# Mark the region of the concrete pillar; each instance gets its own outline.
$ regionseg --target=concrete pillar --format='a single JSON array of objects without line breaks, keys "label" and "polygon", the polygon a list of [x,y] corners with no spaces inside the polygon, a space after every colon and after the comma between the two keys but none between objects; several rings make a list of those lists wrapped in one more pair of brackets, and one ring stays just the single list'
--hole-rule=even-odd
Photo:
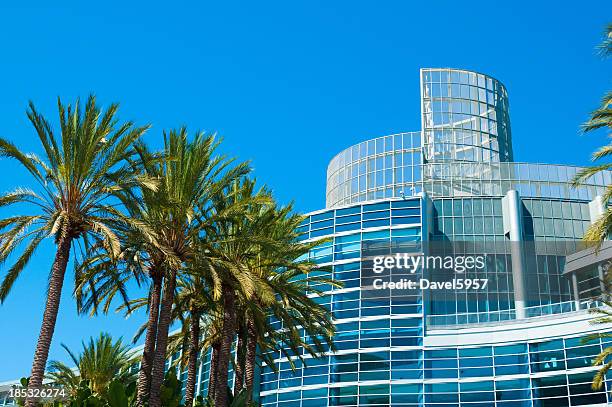
[{"label": "concrete pillar", "polygon": [[575,303],[576,311],[580,309],[580,302],[578,286],[577,276],[576,272],[572,272],[571,274],[573,293]]},{"label": "concrete pillar", "polygon": [[599,282],[601,294],[602,294],[606,293],[605,280],[605,273],[604,266],[601,264],[598,265],[598,270]]},{"label": "concrete pillar", "polygon": [[523,229],[522,202],[517,190],[509,190],[506,195],[502,200],[503,219],[504,227],[504,233],[510,237],[512,273],[514,290],[514,296],[516,319],[522,319],[526,317],[526,293],[524,273],[525,265],[525,254],[521,242],[523,242]]}]

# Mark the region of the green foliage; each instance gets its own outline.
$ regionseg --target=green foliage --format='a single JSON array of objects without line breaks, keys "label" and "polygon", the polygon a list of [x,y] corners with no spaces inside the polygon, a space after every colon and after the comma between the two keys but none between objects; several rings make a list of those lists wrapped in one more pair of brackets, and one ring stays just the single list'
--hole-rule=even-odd
[{"label": "green foliage", "polygon": [[82,380],[79,385],[74,395],[70,399],[67,404],[68,407],[104,407],[108,405],[102,398],[94,393],[91,389],[88,381]]},{"label": "green foliage", "polygon": [[171,368],[166,374],[161,390],[161,403],[163,407],[179,407],[181,404],[182,395],[181,393],[182,383],[177,377],[175,368]]},{"label": "green foliage", "polygon": [[[28,377],[22,377],[20,380],[21,387],[23,388],[27,388],[29,384],[30,378]],[[17,405],[22,406],[26,405],[25,404],[25,399],[19,398],[18,398],[14,401],[16,401]]]},{"label": "green foliage", "polygon": [[[602,99],[599,107],[590,114],[589,118],[582,126],[582,131],[586,133],[600,129],[607,130],[609,139],[612,135],[612,91],[608,91]],[[585,168],[578,172],[572,181],[576,185],[580,185],[602,171],[612,170],[612,164],[607,162],[612,155],[612,142],[603,146],[593,153],[592,161],[597,164]],[[602,216],[591,225],[585,234],[584,240],[597,243],[597,250],[603,241],[612,233],[612,208],[607,207]],[[602,56],[607,57],[612,56],[612,24],[608,24],[602,44],[598,47]],[[606,203],[612,201],[612,185],[608,185],[602,197],[602,202]]]},{"label": "green foliage", "polygon": [[[70,397],[65,402],[56,402],[47,407],[130,407],[135,406],[136,396],[136,382],[131,382],[127,385],[118,380],[112,380],[104,390],[102,395],[93,391],[90,382],[83,379],[70,395]],[[162,403],[162,407],[179,407],[179,404],[168,404]]]},{"label": "green foliage", "polygon": [[76,366],[77,370],[59,361],[50,361],[49,366],[49,372],[47,376],[54,384],[64,386],[68,392],[73,393],[79,387],[83,380],[87,381],[92,391],[103,396],[114,380],[126,385],[137,380],[129,369],[134,362],[131,356],[129,346],[123,343],[121,338],[114,342],[110,334],[102,333],[96,338],[92,338],[87,342],[82,342],[82,351],[77,355],[63,344],[62,345],[70,357],[72,366]]},{"label": "green foliage", "polygon": [[109,406],[110,407],[128,407],[130,404],[129,400],[129,396],[134,394],[135,388],[135,382],[130,383],[126,388],[120,381],[113,380],[110,384],[106,396],[106,400]]},{"label": "green foliage", "polygon": [[59,135],[31,102],[27,114],[36,132],[44,153],[42,157],[22,151],[7,139],[0,138],[0,157],[14,160],[29,173],[32,182],[29,187],[19,187],[0,196],[0,207],[6,208],[11,215],[0,219],[0,262],[7,262],[13,253],[15,260],[12,266],[6,268],[0,287],[0,304],[4,301],[19,276],[34,255],[42,241],[49,236],[57,241],[65,239],[80,240],[82,248],[95,243],[105,247],[114,254],[118,254],[119,243],[114,226],[122,216],[112,203],[115,192],[146,183],[135,170],[126,165],[126,161],[133,153],[132,145],[140,138],[148,127],[135,127],[132,122],[120,122],[116,115],[119,106],[114,104],[104,111],[97,105],[95,97],[91,95],[84,106],[78,100],[72,105],[65,105],[58,98],[59,124]]},{"label": "green foliage", "polygon": [[[597,252],[601,245],[612,233],[612,209],[608,204],[612,199],[612,185],[608,185],[601,199],[606,207],[604,213],[588,228],[583,240],[595,242]],[[612,92],[608,91],[604,96],[599,107],[591,113],[590,117],[582,126],[583,132],[589,132],[600,129],[608,130],[608,137],[612,139]],[[599,163],[578,172],[573,180],[574,184],[579,185],[598,173],[612,169],[612,165],[608,162],[600,163],[605,160],[609,160],[612,155],[612,141],[592,154],[592,161]],[[592,388],[596,390],[602,388],[607,374],[612,367],[612,362],[609,358],[612,354],[612,347],[608,346],[593,360],[593,366],[601,366],[592,381]],[[602,293],[602,300],[606,307],[591,311],[598,315],[592,322],[596,324],[607,324],[612,322],[612,303],[611,284],[612,276],[608,270],[605,277],[606,292]],[[612,22],[606,26],[603,42],[598,46],[600,54],[604,57],[612,57]],[[597,336],[608,338],[612,335],[603,333]]]},{"label": "green foliage", "polygon": [[[241,391],[236,395],[233,395],[230,388],[228,386],[228,407],[257,407],[260,405],[252,401],[248,401],[248,395],[245,389]],[[194,407],[215,407],[214,401],[209,398],[204,399],[200,396],[198,396],[195,402]]]}]

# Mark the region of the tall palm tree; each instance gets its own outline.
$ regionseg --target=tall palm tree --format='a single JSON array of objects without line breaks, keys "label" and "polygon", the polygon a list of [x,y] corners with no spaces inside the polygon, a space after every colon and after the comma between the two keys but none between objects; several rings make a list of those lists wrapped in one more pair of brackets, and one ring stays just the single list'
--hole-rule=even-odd
[{"label": "tall palm tree", "polygon": [[[333,340],[335,329],[329,310],[316,302],[315,298],[326,294],[317,287],[338,287],[342,285],[327,277],[327,271],[319,268],[316,264],[305,259],[309,251],[323,241],[299,242],[297,229],[304,218],[292,212],[292,205],[283,208],[269,207],[264,212],[265,223],[259,227],[259,233],[266,236],[266,240],[271,243],[260,247],[261,251],[251,266],[254,274],[266,282],[276,295],[273,301],[265,301],[256,295],[247,308],[245,313],[246,353],[244,371],[245,377],[244,381],[249,401],[252,394],[256,354],[256,349],[281,351],[292,364],[292,354],[296,354],[302,360],[298,348],[303,347],[312,357],[318,357],[327,350],[334,349]],[[269,317],[282,322],[283,330],[271,328]],[[273,360],[265,360],[270,366],[274,366]]]},{"label": "tall palm tree", "polygon": [[[146,334],[137,385],[137,404],[142,407],[149,398],[152,366],[156,342],[164,272],[167,261],[178,262],[171,249],[157,232],[155,221],[149,214],[154,208],[156,202],[162,207],[164,203],[148,190],[124,190],[119,196],[125,207],[127,222],[118,223],[115,228],[121,244],[119,255],[113,257],[103,245],[91,245],[85,259],[77,268],[75,294],[79,313],[97,314],[100,309],[106,314],[111,308],[115,296],[119,295],[127,309],[126,316],[143,306],[147,307],[147,322],[144,327],[134,338],[134,344],[145,330]],[[146,145],[140,142],[135,145],[136,159],[130,162],[136,171],[140,170],[151,179],[159,179],[159,164],[162,156],[158,153],[150,151]],[[139,286],[149,283],[148,296],[143,304],[142,299],[131,301],[128,296],[127,285],[132,280]]]},{"label": "tall palm tree", "polygon": [[248,169],[246,164],[241,164],[234,168],[228,167],[231,162],[223,157],[214,155],[218,143],[213,136],[207,136],[200,132],[190,143],[185,128],[177,132],[171,132],[165,137],[164,158],[160,166],[160,190],[165,195],[164,204],[161,213],[154,214],[160,227],[159,233],[181,263],[168,263],[160,310],[155,354],[151,375],[151,390],[149,402],[150,407],[160,407],[160,394],[164,373],[167,346],[168,332],[171,320],[177,276],[198,254],[201,233],[215,226],[203,223],[208,219],[202,215],[210,205],[213,198],[235,179],[247,173]]},{"label": "tall palm tree", "polygon": [[[117,228],[121,246],[120,254],[113,258],[102,246],[96,246],[91,248],[85,261],[77,267],[75,294],[79,313],[97,314],[100,309],[106,314],[114,303],[115,296],[120,296],[123,303],[118,309],[127,308],[126,316],[146,306],[147,322],[133,339],[133,344],[138,341],[142,333],[146,332],[137,385],[137,402],[141,405],[148,399],[152,365],[155,348],[163,279],[163,260],[158,256],[150,256],[149,253],[172,252],[169,248],[164,247],[153,230],[148,230],[148,226],[142,222],[142,214],[138,206],[133,206],[127,211],[133,223],[140,223],[136,229],[130,223]],[[130,300],[127,291],[127,284],[133,281],[138,287],[148,283],[148,295],[145,299]]]},{"label": "tall palm tree", "polygon": [[[261,224],[258,220],[258,214],[262,207],[272,202],[269,192],[265,188],[255,189],[256,181],[243,178],[234,182],[220,194],[216,195],[213,200],[211,215],[215,217],[214,228],[210,230],[203,241],[206,255],[216,271],[214,285],[211,290],[214,301],[222,301],[222,329],[218,346],[213,354],[215,370],[210,373],[216,382],[213,397],[215,405],[227,406],[228,398],[227,386],[230,357],[236,331],[237,301],[238,295],[248,300],[256,294],[271,301],[274,297],[273,293],[264,281],[254,274],[247,264],[256,257],[258,248],[263,242],[257,241],[257,231]],[[218,216],[234,207],[243,208],[240,216]]]},{"label": "tall palm tree", "polygon": [[[146,269],[162,274],[163,288],[158,284],[151,290],[145,350],[155,349],[151,357],[143,357],[139,381],[138,390],[138,404],[143,405],[148,397],[150,407],[160,407],[160,394],[168,343],[168,333],[172,318],[172,310],[178,277],[187,270],[196,257],[199,249],[201,234],[212,227],[208,222],[214,222],[214,217],[204,216],[211,202],[211,197],[217,195],[233,180],[247,173],[249,168],[245,162],[230,168],[232,160],[215,154],[218,143],[214,135],[199,133],[190,141],[185,128],[164,133],[164,147],[159,155],[150,154],[144,145],[137,146],[143,170],[147,177],[157,180],[158,187],[155,192],[141,189],[137,195],[128,191],[120,195],[131,220],[125,246],[132,247],[127,253],[139,252],[138,258],[146,258]],[[86,294],[84,304],[94,304],[104,298],[108,305],[116,294],[122,292],[116,287],[124,287],[133,272],[103,266],[108,260],[107,250],[101,247],[99,259],[89,264],[87,270],[83,271],[84,281],[94,280],[99,288],[92,288],[91,284],[80,284]],[[131,262],[129,255],[122,259]]]},{"label": "tall palm tree", "polygon": [[[612,92],[608,91],[604,96],[599,107],[591,113],[589,119],[581,126],[584,133],[600,129],[608,129],[608,137],[612,137],[610,130],[612,130]],[[584,239],[591,242],[596,242],[599,247],[604,240],[612,233],[612,208],[606,207],[603,215],[591,225],[585,234]],[[612,164],[608,163],[601,163],[581,170],[575,177],[573,181],[574,185],[579,185],[593,176],[598,173],[612,169]],[[604,40],[599,47],[600,54],[604,57],[610,57],[612,54],[612,22],[607,27],[605,33]],[[592,161],[598,163],[612,156],[612,142],[598,149],[592,156]],[[612,198],[612,185],[608,185],[604,194],[601,201],[608,203]]]},{"label": "tall palm tree", "polygon": [[[119,252],[119,241],[112,228],[117,212],[111,197],[119,190],[137,185],[138,177],[124,161],[132,154],[131,147],[148,127],[137,127],[131,122],[120,123],[116,116],[118,105],[113,104],[103,112],[96,104],[95,96],[90,96],[83,110],[78,100],[73,106],[64,104],[58,99],[60,133],[58,137],[47,120],[30,104],[27,115],[35,129],[43,148],[44,154],[43,158],[23,152],[6,139],[0,139],[0,156],[16,160],[32,177],[34,182],[32,188],[20,188],[0,196],[0,207],[13,207],[17,214],[24,208],[31,209],[30,214],[13,215],[0,221],[0,261],[5,261],[19,247],[25,246],[15,262],[8,270],[0,286],[0,303],[5,300],[15,281],[28,263],[43,240],[48,237],[53,238],[56,246],[56,254],[52,265],[41,329],[35,352],[29,384],[31,388],[41,387],[56,322],[64,279],[71,249],[76,241],[81,241],[85,247],[94,242],[106,247],[109,253],[114,256]],[[33,407],[34,399],[26,399],[26,407]]]},{"label": "tall palm tree", "polygon": [[61,344],[70,357],[71,363],[74,368],[59,361],[50,361],[49,366],[49,372],[47,376],[52,382],[67,388],[73,395],[77,390],[82,379],[88,381],[92,391],[104,397],[112,380],[117,380],[127,385],[136,380],[136,376],[129,369],[134,362],[129,345],[124,343],[121,338],[114,342],[108,333],[102,333],[96,338],[91,337],[88,343],[82,342],[82,351],[77,355],[65,345]]},{"label": "tall palm tree", "polygon": [[[231,186],[223,196],[216,200],[214,206],[220,210],[226,206],[240,202],[248,202],[247,209],[241,218],[216,223],[217,231],[207,236],[209,247],[207,255],[220,270],[223,289],[223,330],[219,349],[212,354],[216,365],[211,374],[216,382],[214,400],[217,405],[226,405],[226,389],[229,355],[236,335],[235,394],[246,388],[249,400],[252,392],[256,347],[279,349],[291,357],[279,343],[284,342],[294,351],[303,346],[312,355],[318,356],[332,344],[334,328],[329,312],[307,294],[308,277],[317,265],[306,261],[296,261],[320,242],[303,243],[298,241],[297,228],[304,218],[292,213],[292,206],[278,209],[266,188],[255,190],[255,180],[242,179]],[[287,328],[280,332],[270,327],[267,314],[276,312]],[[310,283],[336,284],[321,275],[314,278]],[[303,329],[315,339],[309,343],[300,333]],[[312,288],[311,295],[316,296],[319,292]]]}]

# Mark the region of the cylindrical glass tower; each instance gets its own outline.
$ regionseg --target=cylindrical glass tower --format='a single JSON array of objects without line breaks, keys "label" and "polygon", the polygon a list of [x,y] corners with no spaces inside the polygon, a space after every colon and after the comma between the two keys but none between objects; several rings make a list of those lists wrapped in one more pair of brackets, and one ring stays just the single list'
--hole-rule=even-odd
[{"label": "cylindrical glass tower", "polygon": [[430,68],[421,70],[421,98],[424,162],[457,161],[480,162],[503,162],[512,161],[512,150],[510,124],[508,112],[508,95],[503,84],[490,76],[465,70]]}]

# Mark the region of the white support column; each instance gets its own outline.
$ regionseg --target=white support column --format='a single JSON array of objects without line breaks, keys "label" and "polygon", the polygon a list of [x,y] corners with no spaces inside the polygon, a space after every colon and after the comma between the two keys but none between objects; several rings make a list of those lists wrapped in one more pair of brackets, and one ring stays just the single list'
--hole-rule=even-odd
[{"label": "white support column", "polygon": [[576,310],[577,312],[580,308],[580,302],[577,277],[576,271],[571,273],[572,284],[574,299]]},{"label": "white support column", "polygon": [[522,319],[526,317],[526,292],[524,274],[525,261],[524,256],[524,251],[520,244],[523,240],[522,202],[518,193],[516,190],[509,190],[506,195],[502,200],[504,231],[510,238],[511,250],[511,258],[514,295],[515,311],[517,319]]},{"label": "white support column", "polygon": [[599,217],[603,215],[605,210],[605,207],[602,200],[602,197],[598,195],[588,204],[589,206],[589,211],[590,219],[591,223],[593,223],[599,219]]}]

